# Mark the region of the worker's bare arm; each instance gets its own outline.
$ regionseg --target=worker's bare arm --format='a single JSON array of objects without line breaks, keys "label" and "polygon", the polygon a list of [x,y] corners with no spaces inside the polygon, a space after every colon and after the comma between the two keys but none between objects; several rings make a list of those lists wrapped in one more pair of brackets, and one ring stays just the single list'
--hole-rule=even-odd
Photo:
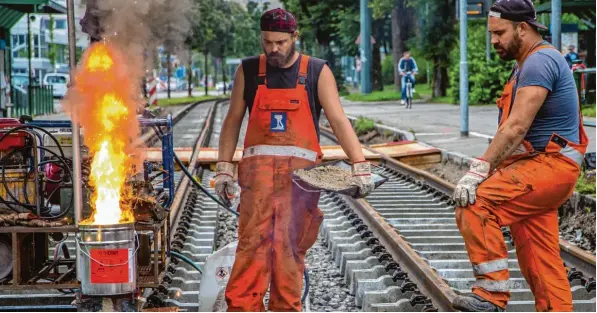
[{"label": "worker's bare arm", "polygon": [[510,115],[504,124],[498,128],[495,136],[486,152],[482,158],[490,163],[492,169],[496,168],[502,161],[509,157],[522,141],[530,127],[535,117],[545,100],[548,93],[547,89],[537,86],[526,86],[517,90],[514,103]]},{"label": "worker's bare arm", "polygon": [[230,105],[226,116],[223,122],[220,136],[218,157],[219,161],[231,162],[235,151],[239,135],[239,133],[246,109],[246,105],[243,98],[244,88],[244,78],[242,65],[239,65],[235,73],[234,82],[230,100]]},{"label": "worker's bare arm", "polygon": [[364,159],[360,144],[350,122],[347,118],[343,110],[340,102],[335,79],[332,72],[328,66],[324,66],[321,72],[318,83],[318,94],[319,100],[332,129],[344,151],[352,162],[364,161]]}]

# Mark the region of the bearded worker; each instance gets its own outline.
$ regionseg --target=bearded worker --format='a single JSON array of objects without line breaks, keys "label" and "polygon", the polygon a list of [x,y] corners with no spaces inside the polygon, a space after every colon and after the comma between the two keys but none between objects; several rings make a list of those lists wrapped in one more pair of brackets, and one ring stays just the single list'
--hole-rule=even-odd
[{"label": "bearded worker", "polygon": [[543,40],[537,28],[547,29],[536,21],[536,12],[530,0],[497,0],[489,11],[489,29],[492,44],[503,61],[517,60],[513,71],[497,104],[499,109],[499,126],[494,138],[484,155],[473,162],[468,173],[460,180],[452,197],[457,203],[456,220],[465,242],[476,280],[472,288],[473,295],[456,297],[453,303],[455,308],[464,311],[501,311],[505,309],[510,298],[509,287],[508,252],[500,227],[509,226],[514,242],[519,266],[534,295],[536,311],[572,311],[572,294],[559,249],[558,207],[564,203],[574,190],[588,142],[583,126],[574,79],[565,59],[558,50]]},{"label": "bearded worker", "polygon": [[224,202],[234,193],[235,166],[232,161],[245,111],[249,111],[249,120],[245,137],[243,156],[238,165],[238,182],[241,188],[239,211],[239,240],[234,263],[226,291],[226,299],[229,311],[265,311],[263,299],[269,287],[269,311],[301,311],[304,262],[306,251],[315,243],[323,216],[318,207],[319,193],[307,192],[293,183],[291,176],[293,171],[320,163],[323,155],[319,143],[319,119],[322,108],[343,149],[352,163],[352,185],[359,187],[357,197],[366,197],[373,189],[370,165],[364,158],[359,141],[342,109],[333,73],[325,61],[297,53],[295,45],[298,36],[295,17],[284,9],[274,9],[264,13],[260,19],[262,55],[244,59],[236,71],[229,110],[223,123],[219,145],[219,160],[216,167],[215,189]]}]

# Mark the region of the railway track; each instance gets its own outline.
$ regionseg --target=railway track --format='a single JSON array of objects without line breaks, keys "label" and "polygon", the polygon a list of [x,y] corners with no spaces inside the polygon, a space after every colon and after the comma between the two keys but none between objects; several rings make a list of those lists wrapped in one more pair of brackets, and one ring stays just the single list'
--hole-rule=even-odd
[{"label": "railway track", "polygon": [[[357,200],[331,193],[322,193],[320,203],[325,219],[320,231],[320,238],[342,277],[344,285],[361,311],[454,311],[451,305],[453,298],[459,293],[470,292],[470,286],[474,279],[463,242],[455,223],[453,206],[449,198],[453,186],[420,170],[383,156],[378,171],[391,179],[365,199]],[[171,214],[171,250],[179,252],[200,266],[204,264],[206,258],[217,249],[218,229],[223,226],[220,220],[221,208],[192,184],[187,177],[177,172],[177,191]],[[194,147],[188,169],[207,187],[214,174],[209,168],[198,167],[196,160],[201,147],[217,146],[222,121],[227,109],[227,101],[194,106],[177,116],[175,130],[175,147]],[[170,257],[166,271],[162,273],[160,287],[141,296],[149,306],[170,306],[182,311],[197,311],[201,274],[191,265]],[[595,311],[595,281],[591,279],[595,272],[595,257],[562,241],[562,256],[567,264],[576,268],[569,273],[574,299],[575,311]],[[507,239],[510,259],[512,298],[508,307],[508,311],[534,311],[533,297],[519,270],[513,244]],[[41,296],[55,303],[48,307],[0,306],[0,310],[28,310],[32,309],[57,311],[72,310],[68,296],[50,293]],[[322,145],[335,143],[335,139],[328,129],[322,127]],[[17,304],[28,298],[37,298],[41,295],[14,295],[13,303]],[[321,300],[310,297],[304,307],[306,311],[316,302],[322,304]],[[156,137],[147,135],[146,142],[159,146]],[[338,308],[324,305],[317,308],[322,311],[331,311]],[[243,126],[239,147],[242,142]]]}]

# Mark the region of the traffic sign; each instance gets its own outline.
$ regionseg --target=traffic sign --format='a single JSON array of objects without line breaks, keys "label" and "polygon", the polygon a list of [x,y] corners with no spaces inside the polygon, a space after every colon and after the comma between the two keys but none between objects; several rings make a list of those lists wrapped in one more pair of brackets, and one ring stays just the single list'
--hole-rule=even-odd
[{"label": "traffic sign", "polygon": [[[467,15],[468,19],[481,19],[486,18],[489,10],[489,6],[488,1],[482,0],[467,0]],[[456,17],[458,20],[460,16],[459,7],[460,0],[456,0]]]}]

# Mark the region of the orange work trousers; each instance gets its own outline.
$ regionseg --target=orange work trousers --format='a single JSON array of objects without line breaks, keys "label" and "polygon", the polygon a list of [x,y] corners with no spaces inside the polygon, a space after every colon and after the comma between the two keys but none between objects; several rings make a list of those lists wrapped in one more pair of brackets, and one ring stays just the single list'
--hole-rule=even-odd
[{"label": "orange work trousers", "polygon": [[572,311],[572,296],[567,274],[560,255],[559,242],[558,209],[572,194],[580,171],[579,166],[560,154],[549,154],[541,153],[511,162],[506,162],[479,186],[475,204],[456,208],[456,221],[464,240],[476,279],[472,289],[474,293],[505,309],[510,297],[508,286],[509,275],[508,266],[508,252],[501,230],[501,226],[510,226],[520,268],[534,295],[536,311]]},{"label": "orange work trousers", "polygon": [[301,297],[303,286],[304,259],[307,251],[316,241],[320,225],[323,220],[323,214],[317,206],[321,194],[303,191],[292,182],[291,171],[316,164],[302,158],[273,156],[254,156],[240,160],[238,171],[239,183],[241,189],[239,227],[238,231],[239,237],[235,260],[226,291],[226,299],[229,311],[265,311],[263,300],[268,288],[270,292],[268,310],[273,311],[302,311]]}]

